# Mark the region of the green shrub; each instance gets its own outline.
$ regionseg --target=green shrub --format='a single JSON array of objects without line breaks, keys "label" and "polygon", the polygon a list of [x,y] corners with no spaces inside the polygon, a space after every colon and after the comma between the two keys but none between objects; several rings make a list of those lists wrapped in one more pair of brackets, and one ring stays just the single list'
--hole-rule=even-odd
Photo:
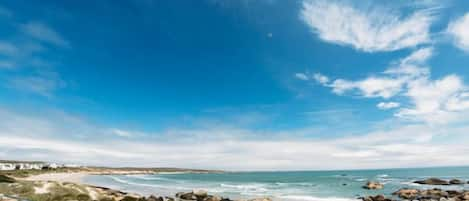
[{"label": "green shrub", "polygon": [[0,175],[0,183],[12,183],[16,182],[16,180],[10,177],[4,175]]}]

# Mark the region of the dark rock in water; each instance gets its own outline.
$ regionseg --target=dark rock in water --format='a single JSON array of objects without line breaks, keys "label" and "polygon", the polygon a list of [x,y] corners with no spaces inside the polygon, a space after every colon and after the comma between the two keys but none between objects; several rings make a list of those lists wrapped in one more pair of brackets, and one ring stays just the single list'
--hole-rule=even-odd
[{"label": "dark rock in water", "polygon": [[459,185],[464,184],[464,182],[458,179],[453,179],[449,181],[449,183],[455,185]]},{"label": "dark rock in water", "polygon": [[347,184],[345,183],[343,183],[342,186],[347,186]]},{"label": "dark rock in water", "polygon": [[362,187],[365,189],[373,190],[376,189],[382,189],[384,187],[383,184],[381,184],[378,182],[369,181],[366,183],[367,184]]},{"label": "dark rock in water", "polygon": [[391,194],[398,196],[399,198],[408,199],[414,199],[418,197],[420,193],[420,191],[416,189],[413,189],[403,188]]},{"label": "dark rock in water", "polygon": [[385,198],[384,195],[377,195],[375,196],[369,196],[361,198],[362,200],[363,201],[391,201],[391,199]]},{"label": "dark rock in water", "polygon": [[448,181],[436,178],[431,178],[424,180],[415,181],[413,182],[419,184],[434,185],[449,185],[449,182]]}]

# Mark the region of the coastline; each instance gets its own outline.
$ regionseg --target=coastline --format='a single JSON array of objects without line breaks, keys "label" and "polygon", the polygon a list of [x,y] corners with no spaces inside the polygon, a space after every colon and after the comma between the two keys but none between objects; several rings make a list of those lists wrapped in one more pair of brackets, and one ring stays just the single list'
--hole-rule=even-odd
[{"label": "coastline", "polygon": [[[30,200],[43,201],[39,199],[32,199],[33,196],[62,195],[53,191],[57,189],[64,191],[83,189],[76,193],[77,195],[84,192],[93,199],[85,201],[102,200],[97,198],[110,198],[115,201],[119,201],[126,197],[139,198],[134,201],[144,201],[151,197],[162,197],[163,201],[178,200],[182,197],[193,199],[197,191],[205,192],[204,196],[218,196],[218,198],[232,198],[227,200],[255,200],[260,197],[264,200],[287,201],[353,201],[358,200],[373,201],[405,200],[405,196],[412,196],[421,201],[442,201],[429,199],[428,196],[449,198],[458,197],[459,200],[447,200],[451,201],[460,201],[469,200],[468,194],[469,178],[468,168],[444,169],[440,173],[432,172],[433,177],[439,177],[440,179],[432,178],[427,174],[419,174],[422,170],[386,170],[365,172],[361,171],[345,171],[329,172],[325,174],[316,172],[273,172],[247,173],[213,174],[181,174],[181,172],[156,172],[120,170],[92,171],[88,169],[70,171],[64,170],[44,170],[26,177],[15,178],[18,184],[29,187],[30,194],[22,195]],[[5,191],[0,191],[6,195],[17,195],[4,193]],[[14,192],[20,192],[25,191],[20,189]],[[210,201],[211,198],[203,201]],[[410,191],[401,189],[411,189]],[[2,185],[0,180],[0,189]]]}]

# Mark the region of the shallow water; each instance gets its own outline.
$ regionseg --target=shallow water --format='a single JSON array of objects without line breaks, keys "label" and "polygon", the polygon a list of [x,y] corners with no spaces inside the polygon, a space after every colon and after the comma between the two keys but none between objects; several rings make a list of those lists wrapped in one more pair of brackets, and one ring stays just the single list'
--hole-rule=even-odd
[{"label": "shallow water", "polygon": [[[105,186],[131,192],[147,195],[151,194],[164,195],[173,195],[177,192],[188,191],[195,189],[206,189],[209,193],[220,195],[234,199],[270,196],[277,200],[308,201],[346,201],[355,199],[359,196],[381,194],[389,195],[401,187],[426,188],[432,188],[432,186],[414,184],[410,181],[432,177],[447,179],[456,179],[469,180],[469,167],[448,167],[446,168],[428,168],[369,170],[339,171],[305,171],[283,172],[248,172],[205,174],[170,174],[148,175],[123,175],[89,176],[84,179],[86,183]],[[378,181],[384,184],[385,188],[381,190],[365,190],[361,188],[369,180]],[[439,188],[460,190],[465,188],[469,190],[469,184],[452,186],[439,186]]]}]

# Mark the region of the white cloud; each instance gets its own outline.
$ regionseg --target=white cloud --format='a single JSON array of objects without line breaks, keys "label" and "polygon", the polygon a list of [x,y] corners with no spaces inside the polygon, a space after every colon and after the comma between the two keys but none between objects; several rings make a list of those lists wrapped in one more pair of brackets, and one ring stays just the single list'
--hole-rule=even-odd
[{"label": "white cloud", "polygon": [[[308,139],[291,137],[302,130],[283,130],[269,133],[269,138],[249,138],[245,136],[265,136],[265,132],[229,126],[221,127],[215,125],[205,128],[183,129],[174,128],[148,136],[123,140],[106,135],[109,129],[93,125],[76,117],[59,112],[41,111],[48,115],[39,114],[34,115],[2,110],[0,107],[0,155],[5,155],[11,159],[40,160],[77,163],[90,165],[147,166],[161,166],[237,170],[273,170],[375,168],[423,166],[442,165],[468,165],[469,159],[465,156],[469,153],[464,142],[468,141],[465,132],[469,127],[453,128],[435,128],[425,125],[407,125],[388,130],[379,128],[375,131],[352,136],[326,139]],[[432,139],[449,133],[453,139],[459,139],[452,143]],[[280,137],[283,133],[288,133],[287,137]],[[315,160],[303,160],[311,157]]]},{"label": "white cloud", "polygon": [[306,74],[302,73],[295,73],[295,77],[298,79],[303,80],[309,80],[308,76]]},{"label": "white cloud", "polygon": [[[431,79],[429,68],[423,66],[433,53],[432,48],[424,48],[415,51],[407,57],[400,60],[397,65],[389,68],[378,76],[371,76],[361,80],[353,81],[342,79],[336,79],[330,84],[323,84],[327,87],[331,87],[333,92],[337,94],[344,94],[347,92],[354,92],[362,97],[388,99],[398,96],[403,97],[404,101],[408,102],[410,106],[402,107],[395,113],[395,116],[408,120],[442,124],[448,123],[460,120],[462,114],[469,112],[469,86],[465,85],[460,77],[456,75],[448,75],[438,79]],[[396,102],[396,104],[389,105],[385,103],[381,103],[376,106],[380,109],[388,109],[396,107],[402,104]]]},{"label": "white cloud", "polygon": [[30,23],[23,24],[21,27],[22,31],[32,37],[38,40],[56,45],[62,47],[69,47],[70,43],[61,36],[61,35],[51,28],[44,24],[39,22],[28,22]]},{"label": "white cloud", "polygon": [[319,83],[322,84],[327,84],[329,82],[329,78],[328,77],[323,75],[319,73],[316,73],[313,75],[313,79]]},{"label": "white cloud", "polygon": [[385,51],[390,51],[417,46],[431,41],[430,37],[429,28],[435,17],[429,9],[417,10],[410,15],[405,17],[385,8],[373,7],[361,10],[346,3],[337,1],[315,0],[304,0],[301,14],[301,18],[321,39],[325,41],[342,45],[348,45],[360,50],[368,52]]},{"label": "white cloud", "polygon": [[381,103],[377,104],[377,107],[380,109],[385,110],[399,107],[400,105],[400,103],[396,102],[379,102]]},{"label": "white cloud", "polygon": [[111,132],[116,135],[122,137],[132,137],[132,134],[128,131],[123,130],[119,129],[111,129]]},{"label": "white cloud", "polygon": [[466,13],[465,15],[457,19],[450,23],[447,29],[448,34],[452,37],[455,45],[461,49],[465,51],[469,52],[469,13]]}]

